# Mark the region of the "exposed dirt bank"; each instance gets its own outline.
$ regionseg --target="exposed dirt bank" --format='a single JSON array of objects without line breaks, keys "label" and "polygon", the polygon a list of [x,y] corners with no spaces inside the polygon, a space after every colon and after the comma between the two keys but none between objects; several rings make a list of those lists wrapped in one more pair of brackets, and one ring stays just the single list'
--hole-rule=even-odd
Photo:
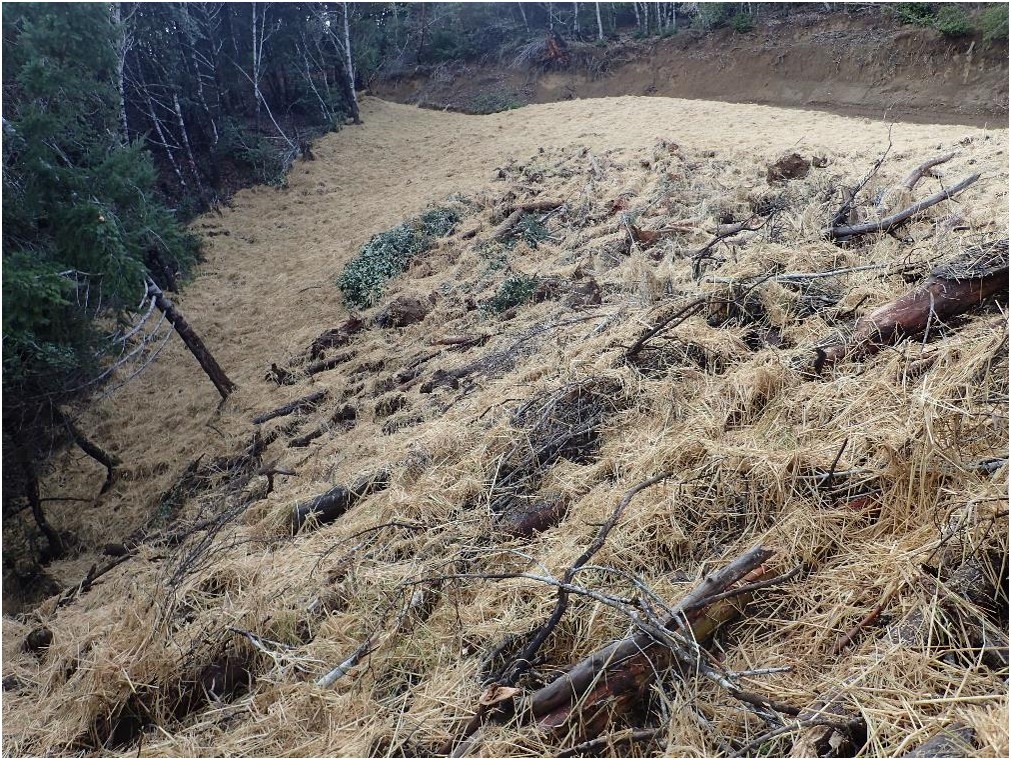
[{"label": "exposed dirt bank", "polygon": [[432,70],[410,72],[374,83],[374,93],[401,102],[451,110],[482,111],[492,102],[521,104],[624,95],[649,95],[806,108],[884,120],[1000,127],[1008,122],[1008,45],[984,46],[978,36],[948,39],[935,30],[898,25],[876,14],[872,16],[816,16],[769,20],[745,35],[723,29],[707,34],[689,30],[666,40],[627,43],[606,48],[582,45],[566,67],[517,67],[508,59],[495,65],[445,64]]}]

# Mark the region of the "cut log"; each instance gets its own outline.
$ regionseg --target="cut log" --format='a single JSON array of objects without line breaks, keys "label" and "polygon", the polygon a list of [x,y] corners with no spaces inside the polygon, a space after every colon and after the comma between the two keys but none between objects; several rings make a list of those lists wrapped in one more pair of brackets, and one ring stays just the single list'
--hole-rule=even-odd
[{"label": "cut log", "polygon": [[313,363],[306,367],[305,371],[308,376],[331,370],[352,359],[357,355],[357,351],[349,351],[334,356],[327,359],[322,359]]},{"label": "cut log", "polygon": [[[991,296],[1008,288],[1008,265],[1006,254],[1002,265],[985,274],[957,279],[936,273],[914,290],[880,307],[868,315],[857,320],[851,335],[845,340],[817,348],[818,358],[815,363],[816,372],[844,358],[858,358],[876,353],[882,346],[895,343],[904,337],[915,336],[924,332],[929,325],[964,313]],[[1008,242],[1002,241],[1005,251]]]},{"label": "cut log", "polygon": [[328,391],[324,389],[307,395],[275,409],[258,415],[252,419],[253,424],[261,424],[276,418],[286,416],[298,412],[302,412],[316,408],[328,395]]},{"label": "cut log", "polygon": [[977,173],[968,177],[957,184],[910,206],[897,213],[880,220],[851,225],[838,225],[830,227],[824,234],[833,239],[844,239],[872,232],[885,232],[889,231],[916,214],[928,208],[954,196],[979,179],[981,175]]},{"label": "cut log", "polygon": [[295,504],[292,509],[291,528],[293,534],[298,533],[312,518],[317,525],[327,524],[336,520],[345,513],[361,499],[371,494],[384,490],[389,484],[389,471],[382,470],[360,479],[349,488],[339,485],[309,500]]},{"label": "cut log", "polygon": [[[531,701],[531,711],[543,728],[560,729],[579,724],[581,736],[588,738],[598,734],[612,714],[627,711],[636,703],[659,674],[675,661],[670,649],[644,632],[639,632],[597,651],[533,695]],[[707,605],[706,600],[728,590],[739,582],[759,581],[771,573],[763,564],[774,552],[762,547],[755,547],[707,577],[674,608],[674,615],[664,622],[667,630],[680,630],[704,647],[719,627],[737,617],[752,595],[747,592],[717,600]]]},{"label": "cut log", "polygon": [[236,384],[230,380],[199,337],[192,329],[173,303],[166,297],[161,289],[153,281],[148,280],[147,287],[148,295],[154,299],[155,303],[175,329],[193,355],[197,360],[224,400],[237,388]]}]

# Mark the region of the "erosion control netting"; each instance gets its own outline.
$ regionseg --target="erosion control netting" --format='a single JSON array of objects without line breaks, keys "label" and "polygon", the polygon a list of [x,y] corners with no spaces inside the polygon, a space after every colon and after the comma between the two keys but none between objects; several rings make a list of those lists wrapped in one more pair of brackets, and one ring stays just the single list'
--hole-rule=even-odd
[{"label": "erosion control netting", "polygon": [[[273,359],[277,406],[326,390],[257,425],[260,436],[237,467],[194,465],[161,524],[138,536],[130,558],[88,591],[45,602],[32,619],[5,625],[5,751],[11,753],[456,756],[824,754],[901,755],[947,730],[985,757],[1007,754],[1007,487],[1006,156],[980,138],[975,145],[940,146],[957,154],[907,196],[892,191],[925,156],[889,156],[858,191],[847,224],[885,217],[969,174],[968,156],[983,178],[891,230],[831,240],[825,230],[877,158],[820,156],[795,180],[768,173],[776,154],[745,162],[664,142],[632,157],[554,148],[503,167],[484,191],[446,201],[458,224],[382,285],[378,301],[344,326],[320,325],[321,342]],[[821,348],[860,333],[858,320],[926,282],[932,274],[970,283],[971,308],[890,338],[829,362]],[[631,636],[640,644],[579,686],[551,687],[569,668],[612,642]],[[484,308],[517,275],[553,285],[520,289],[506,308]],[[677,607],[704,577],[725,568],[742,571],[687,604]],[[545,230],[533,240],[502,226],[518,209]],[[49,646],[21,653],[20,641],[40,624],[53,632]],[[981,295],[979,284],[996,271],[1004,284]],[[563,614],[548,628],[562,591],[567,599]]]}]

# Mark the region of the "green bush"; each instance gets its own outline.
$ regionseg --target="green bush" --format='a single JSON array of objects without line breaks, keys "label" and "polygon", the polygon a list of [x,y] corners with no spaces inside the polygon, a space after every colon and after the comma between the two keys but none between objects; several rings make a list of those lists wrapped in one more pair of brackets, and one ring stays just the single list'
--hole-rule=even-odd
[{"label": "green bush", "polygon": [[697,25],[705,30],[709,30],[725,26],[732,12],[731,4],[727,3],[699,3],[697,7],[697,15],[693,21],[693,26]]},{"label": "green bush", "polygon": [[434,238],[449,235],[460,218],[453,209],[437,208],[425,212],[420,217],[373,236],[362,248],[357,256],[349,262],[339,276],[336,282],[348,304],[361,308],[366,308],[374,304],[381,295],[386,282],[403,272],[413,257],[429,249]]},{"label": "green bush", "polygon": [[474,97],[470,102],[468,109],[471,112],[477,114],[490,114],[519,108],[523,105],[515,96],[510,93],[499,91],[482,93]]},{"label": "green bush", "polygon": [[981,15],[980,20],[984,41],[989,42],[1000,40],[1007,40],[1009,36],[1009,6],[1005,3],[989,5]]},{"label": "green bush", "polygon": [[737,33],[745,33],[751,31],[754,27],[754,19],[750,14],[739,12],[730,18],[729,23],[730,27]]},{"label": "green bush", "polygon": [[944,36],[951,37],[955,37],[964,36],[972,33],[973,29],[972,25],[967,15],[962,8],[955,5],[945,5],[938,13],[935,22],[936,27]]},{"label": "green bush", "polygon": [[908,3],[899,3],[895,10],[896,15],[902,23],[928,27],[934,25],[936,13],[933,3],[915,2]]},{"label": "green bush", "polygon": [[490,313],[500,314],[511,308],[525,303],[531,299],[540,280],[535,276],[520,274],[513,274],[506,278],[500,286],[495,295],[483,304],[483,310]]},{"label": "green bush", "polygon": [[517,236],[522,239],[532,248],[537,248],[539,243],[549,238],[550,234],[545,226],[535,214],[524,214],[517,224]]},{"label": "green bush", "polygon": [[230,159],[251,170],[256,180],[262,184],[279,185],[283,184],[288,166],[288,161],[284,151],[266,137],[245,127],[237,119],[227,118],[222,121],[219,141],[215,149],[217,157]]}]

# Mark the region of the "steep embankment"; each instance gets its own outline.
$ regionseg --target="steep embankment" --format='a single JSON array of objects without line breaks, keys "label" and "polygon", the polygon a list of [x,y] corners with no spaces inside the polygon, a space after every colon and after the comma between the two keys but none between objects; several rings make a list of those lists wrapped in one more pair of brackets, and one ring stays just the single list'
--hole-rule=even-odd
[{"label": "steep embankment", "polygon": [[[1007,236],[1007,131],[896,123],[887,161],[859,195],[859,212],[870,217],[911,200],[897,185],[925,158],[951,151],[942,179],[924,178],[917,199],[977,171],[983,176],[955,200],[936,205],[892,235],[870,235],[843,248],[823,238],[843,188],[858,184],[889,143],[887,123],[759,106],[629,97],[542,105],[481,117],[430,111],[366,98],[363,125],[320,140],[312,162],[297,162],[284,189],[255,188],[194,224],[207,240],[207,260],[177,302],[240,388],[224,405],[174,337],[142,374],[85,409],[79,426],[123,459],[123,478],[89,507],[50,501],[51,522],[80,536],[86,552],[51,569],[68,586],[83,579],[103,543],[136,535],[135,553],[78,596],[48,600],[26,618],[4,617],[4,752],[176,755],[432,755],[463,734],[491,673],[509,663],[555,606],[555,589],[531,579],[495,580],[495,573],[562,574],[588,546],[627,489],[666,470],[672,477],[639,493],[577,582],[599,599],[578,593],[519,689],[524,699],[581,657],[623,634],[643,588],[672,604],[697,580],[759,542],[775,550],[766,573],[802,566],[786,588],[766,591],[716,640],[712,667],[737,673],[746,687],[802,708],[843,685],[867,756],[899,755],[943,727],[968,725],[982,755],[1007,755],[1007,695],[996,635],[1007,622],[1006,567],[1007,338],[1001,303],[933,327],[927,337],[812,373],[813,345],[907,290],[938,264],[981,242]],[[615,750],[655,755],[710,754],[744,746],[768,728],[722,685],[666,675],[623,723],[658,728],[648,742]],[[461,221],[391,284],[381,303],[352,323],[333,280],[369,237],[419,214],[431,203],[455,209]],[[477,733],[470,755],[552,755],[584,738],[578,729],[550,734],[501,714]],[[337,520],[290,535],[292,504],[384,470],[387,488],[366,495]],[[44,481],[44,496],[95,496],[105,474],[73,451],[58,455]],[[791,150],[818,161],[803,178],[769,184],[768,166]],[[318,390],[330,394],[318,408],[255,426],[251,417]],[[400,328],[374,323],[380,311],[399,298],[415,300],[423,320]],[[748,220],[755,213],[766,222],[699,255],[717,224]],[[536,298],[501,311],[478,306],[537,276]],[[320,354],[333,368],[310,375],[300,357],[318,336],[343,324]],[[560,203],[499,234],[504,211],[532,200]],[[38,624],[53,632],[50,646],[32,654],[20,646]],[[293,372],[293,386],[265,380],[272,362]],[[644,350],[629,352],[647,328],[669,318]],[[313,683],[344,661],[349,673],[327,687]],[[797,731],[784,730],[769,751],[788,752]],[[268,464],[297,473],[268,479],[257,473]],[[880,618],[841,638],[879,604]],[[632,223],[662,238],[628,238]],[[519,529],[530,509],[543,531]],[[436,580],[460,572],[490,577]],[[290,445],[320,429],[308,446]]]},{"label": "steep embankment", "polygon": [[792,107],[896,121],[1001,126],[1008,122],[1008,52],[1006,43],[986,46],[976,37],[947,39],[934,29],[898,25],[876,13],[871,16],[821,14],[762,22],[754,31],[739,35],[726,28],[707,34],[688,30],[666,40],[643,42],[628,40],[604,49],[585,44],[573,45],[570,63],[544,67],[525,59],[519,64],[509,56],[494,65],[448,63],[422,73],[409,71],[375,81],[374,93],[400,102],[465,111],[481,111],[496,103],[545,103],[571,99],[634,95],[651,95]]}]

